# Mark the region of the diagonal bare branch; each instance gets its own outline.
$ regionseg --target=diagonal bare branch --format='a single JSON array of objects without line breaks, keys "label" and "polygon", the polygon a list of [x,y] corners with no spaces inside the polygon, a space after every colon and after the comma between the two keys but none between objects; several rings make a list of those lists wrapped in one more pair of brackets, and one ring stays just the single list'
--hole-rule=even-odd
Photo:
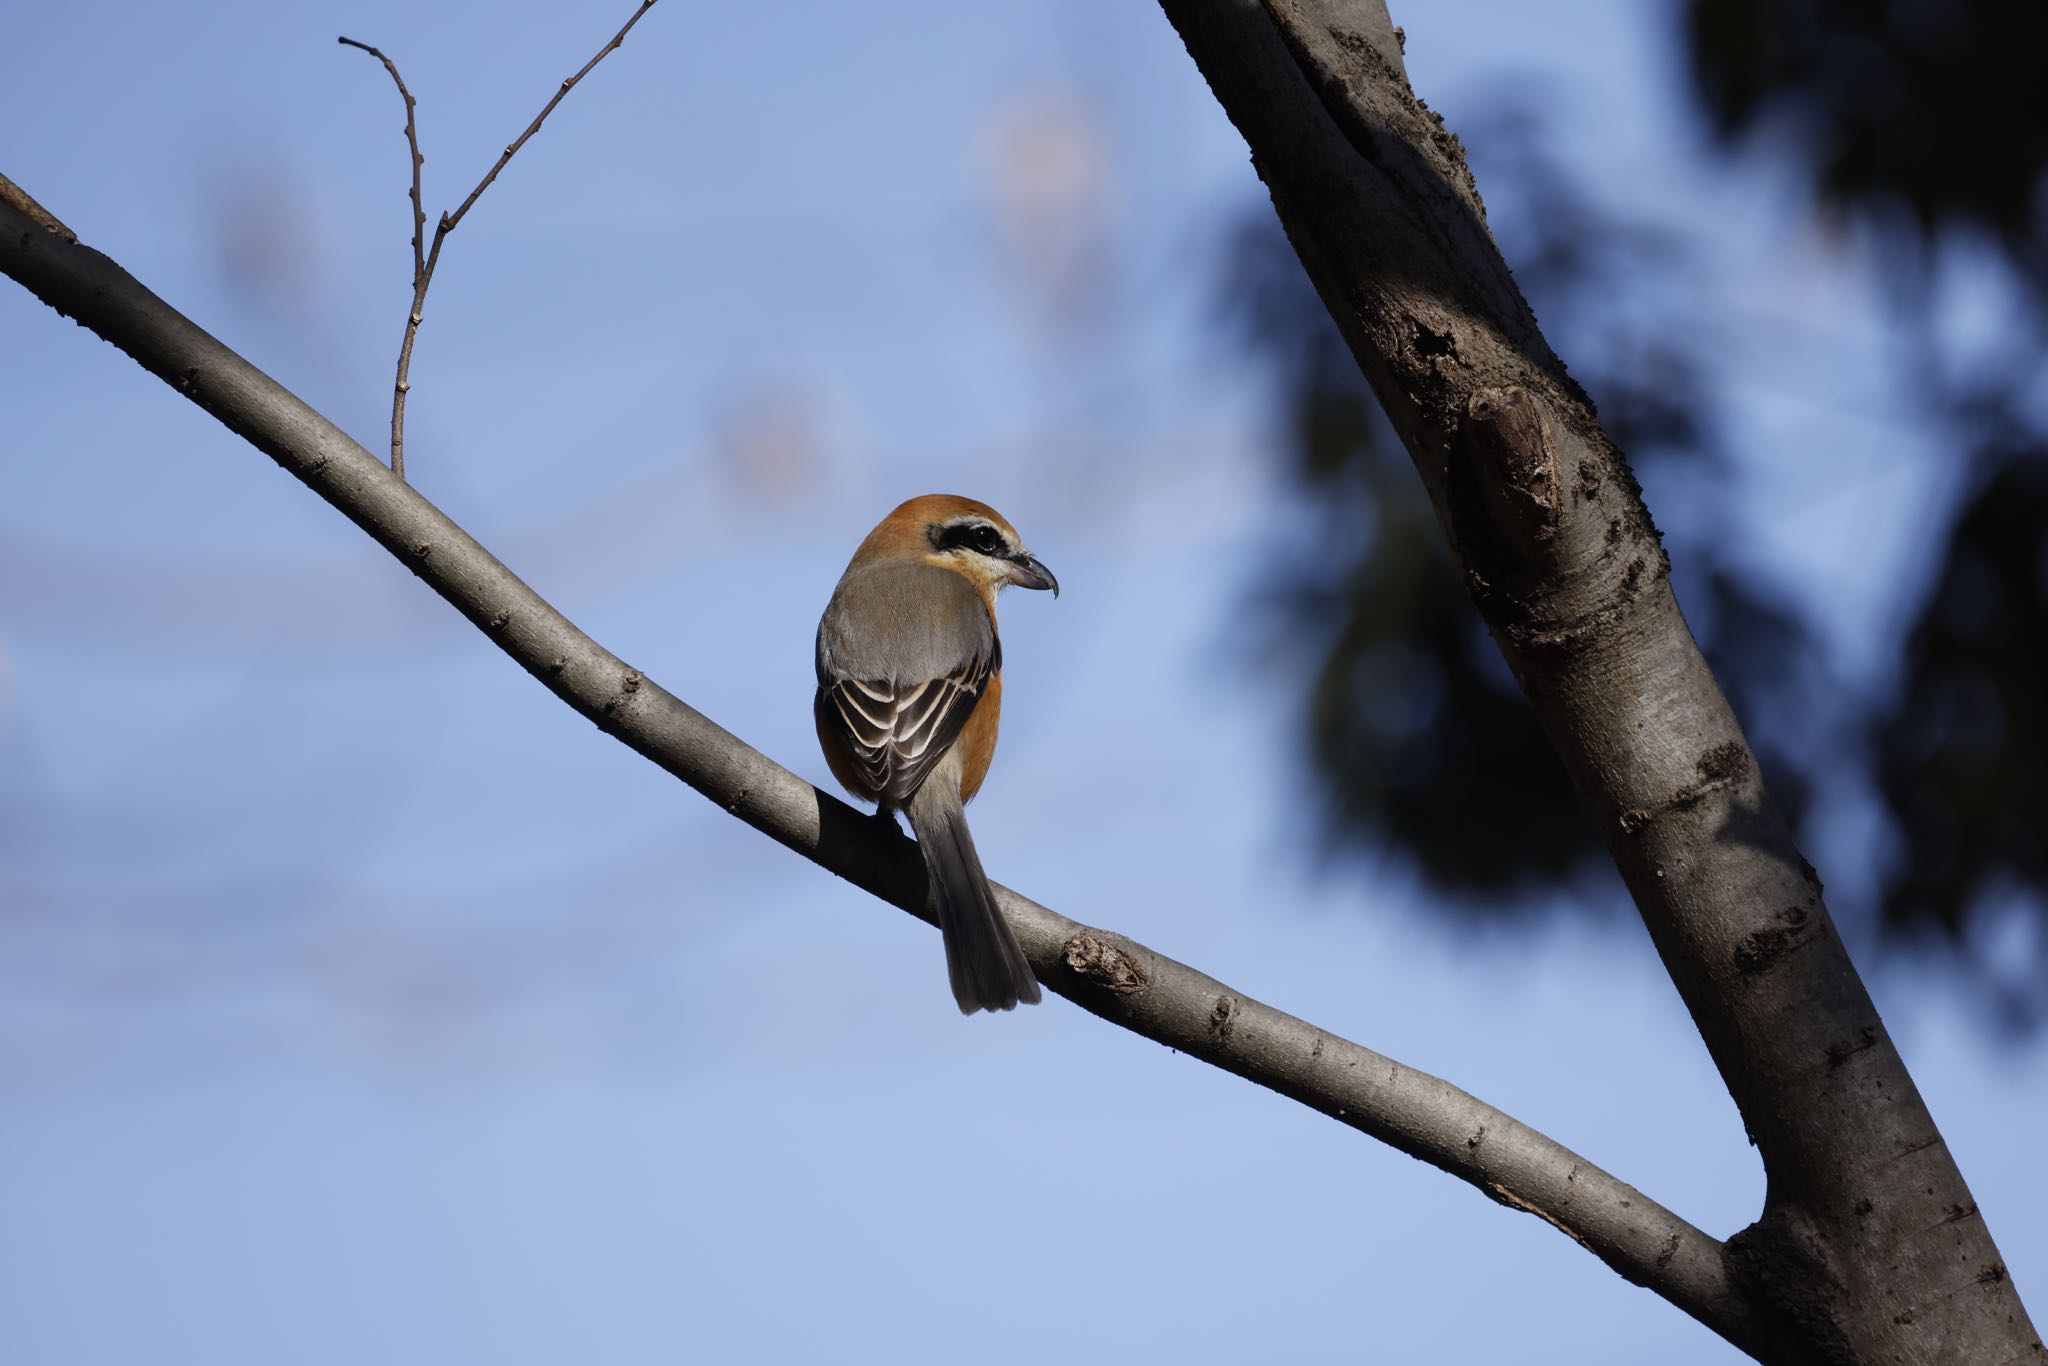
[{"label": "diagonal bare branch", "polygon": [[528,127],[511,143],[454,212],[440,214],[430,247],[423,251],[424,220],[421,181],[422,158],[417,135],[415,101],[392,59],[374,46],[343,36],[337,42],[375,56],[387,69],[405,102],[406,132],[412,168],[410,196],[413,216],[412,246],[414,267],[413,294],[397,364],[391,423],[390,469],[402,480],[404,476],[404,423],[410,387],[409,369],[418,331],[423,320],[425,299],[446,238],[563,99],[604,57],[621,46],[627,35],[657,0],[639,0],[637,8],[612,38],[577,72],[565,79]]},{"label": "diagonal bare branch", "polygon": [[[0,205],[0,268],[54,308],[95,331],[266,454],[371,535],[546,687],[596,725],[776,841],[890,903],[929,921],[924,865],[907,837],[811,787],[677,699],[577,629],[453,522],[334,425],[158,298],[104,255],[58,236],[12,206]],[[1650,1288],[1737,1345],[1756,1344],[1769,1329],[1728,1279],[1723,1244],[1553,1140],[1453,1086],[1237,992],[1214,978],[1110,932],[1081,925],[1004,888],[997,889],[1034,969],[1051,989],[1105,1020],[1267,1087],[1472,1184],[1505,1205],[1542,1217],[1630,1281]]]}]

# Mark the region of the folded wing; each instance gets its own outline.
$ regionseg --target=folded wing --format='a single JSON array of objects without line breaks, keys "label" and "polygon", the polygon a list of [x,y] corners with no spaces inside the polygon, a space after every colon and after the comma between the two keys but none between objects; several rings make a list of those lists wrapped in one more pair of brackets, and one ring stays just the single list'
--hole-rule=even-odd
[{"label": "folded wing", "polygon": [[821,685],[822,698],[830,704],[819,711],[844,744],[846,754],[874,794],[891,806],[904,804],[954,743],[1000,664],[998,649],[971,659],[945,675],[915,683],[840,678]]}]

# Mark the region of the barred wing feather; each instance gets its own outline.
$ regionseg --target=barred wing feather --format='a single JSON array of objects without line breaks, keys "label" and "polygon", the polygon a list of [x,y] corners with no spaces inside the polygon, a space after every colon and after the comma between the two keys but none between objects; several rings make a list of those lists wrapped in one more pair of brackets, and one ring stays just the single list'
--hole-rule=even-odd
[{"label": "barred wing feather", "polygon": [[823,689],[832,705],[828,714],[845,745],[846,751],[872,791],[892,806],[905,802],[957,738],[996,669],[994,659],[972,659],[946,675],[918,683],[837,679]]}]

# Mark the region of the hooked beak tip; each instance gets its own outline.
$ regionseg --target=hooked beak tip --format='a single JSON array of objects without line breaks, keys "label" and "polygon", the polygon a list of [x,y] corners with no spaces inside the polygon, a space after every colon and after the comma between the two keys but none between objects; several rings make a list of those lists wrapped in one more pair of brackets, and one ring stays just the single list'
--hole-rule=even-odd
[{"label": "hooked beak tip", "polygon": [[1037,590],[1050,590],[1056,600],[1059,595],[1059,584],[1055,575],[1033,555],[1025,554],[1015,558],[1011,563],[1009,582],[1017,586]]}]

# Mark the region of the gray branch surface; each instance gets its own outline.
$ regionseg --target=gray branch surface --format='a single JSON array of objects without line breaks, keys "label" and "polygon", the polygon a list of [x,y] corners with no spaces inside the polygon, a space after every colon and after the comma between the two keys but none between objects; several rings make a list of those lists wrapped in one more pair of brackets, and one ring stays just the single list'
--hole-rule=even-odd
[{"label": "gray branch surface", "polygon": [[[0,179],[0,268],[52,307],[109,341],[279,464],[385,547],[562,701],[747,824],[876,896],[930,922],[924,861],[901,832],[817,790],[682,702],[584,634],[434,506],[332,423],[161,300],[104,255],[44,225],[55,222],[10,184]],[[1731,1292],[1721,1243],[1563,1146],[1444,1081],[1315,1027],[1124,937],[1077,923],[1000,886],[997,892],[1037,975],[1048,987],[1104,1020],[1267,1087],[1472,1184],[1497,1201],[1546,1220],[1632,1282],[1649,1287],[1733,1341],[1750,1341],[1758,1331],[1747,1301]]]},{"label": "gray branch surface", "polygon": [[1411,91],[1400,64],[1400,38],[1378,0],[1161,0],[1197,65],[1246,141],[1297,253],[1416,464],[1477,605],[1568,769],[1761,1153],[1769,1183],[1762,1217],[1726,1245],[1731,1285],[1769,1319],[1768,1340],[1741,1343],[1767,1361],[2039,1363],[2044,1353],[1982,1217],[1831,922],[1818,881],[1768,797],[1754,756],[1677,607],[1660,541],[1627,464],[1539,330],[1492,238],[1461,145]]}]

